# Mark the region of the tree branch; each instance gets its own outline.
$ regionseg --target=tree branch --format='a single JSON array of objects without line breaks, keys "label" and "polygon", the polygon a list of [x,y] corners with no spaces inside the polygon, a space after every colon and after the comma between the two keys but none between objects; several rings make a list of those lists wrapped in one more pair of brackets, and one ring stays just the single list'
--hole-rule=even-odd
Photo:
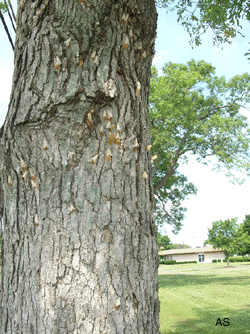
[{"label": "tree branch", "polygon": [[[176,150],[174,157],[171,162],[166,174],[161,181],[160,181],[156,184],[154,188],[154,192],[158,190],[164,186],[167,182],[168,180],[173,174],[176,168],[175,167],[176,164],[179,158],[182,154],[186,152],[186,150],[181,150],[180,148]],[[186,143],[187,137],[191,130],[191,129],[192,128],[188,129],[186,133],[182,139],[182,145],[184,145]]]},{"label": "tree branch", "polygon": [[219,109],[232,107],[235,103],[236,101],[241,100],[244,94],[243,92],[242,95],[238,98],[234,100],[233,101],[231,104],[221,106],[213,107],[212,109],[208,110],[207,114],[203,116],[197,118],[198,121],[200,121],[210,116],[211,116],[211,112],[215,111],[213,110],[217,110]]}]

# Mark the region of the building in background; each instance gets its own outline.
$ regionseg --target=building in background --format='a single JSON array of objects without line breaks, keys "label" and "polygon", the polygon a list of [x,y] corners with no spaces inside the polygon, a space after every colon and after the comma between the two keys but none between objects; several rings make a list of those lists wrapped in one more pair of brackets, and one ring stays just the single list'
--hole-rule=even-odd
[{"label": "building in background", "polygon": [[214,249],[213,246],[208,246],[206,247],[187,248],[183,249],[174,249],[159,251],[160,261],[174,260],[177,262],[193,261],[197,261],[199,263],[211,263],[215,258],[216,260],[221,259],[221,261],[225,258],[224,251],[220,249]]}]

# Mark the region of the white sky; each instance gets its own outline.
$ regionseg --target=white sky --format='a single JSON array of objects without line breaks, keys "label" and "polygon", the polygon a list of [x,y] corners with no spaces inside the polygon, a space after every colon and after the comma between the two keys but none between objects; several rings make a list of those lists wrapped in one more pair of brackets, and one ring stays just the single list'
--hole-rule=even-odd
[{"label": "white sky", "polygon": [[[180,171],[187,175],[189,181],[193,182],[198,189],[198,194],[185,201],[183,205],[187,207],[186,217],[181,231],[177,236],[171,233],[171,227],[165,225],[165,229],[172,242],[177,243],[183,243],[193,246],[201,246],[207,237],[207,228],[211,227],[214,220],[224,220],[233,217],[238,217],[241,224],[246,214],[250,214],[249,200],[250,184],[250,180],[240,186],[236,186],[230,183],[228,179],[221,173],[212,172],[212,166],[205,166],[196,162],[195,158],[192,158],[188,165],[183,165]],[[231,45],[225,45],[222,51],[212,45],[212,34],[208,33],[204,36],[202,45],[193,49],[188,43],[189,39],[189,35],[185,32],[181,25],[177,23],[176,16],[174,12],[167,14],[165,9],[158,9],[158,24],[156,44],[156,54],[154,60],[154,64],[158,70],[168,61],[179,63],[186,63],[192,58],[198,61],[202,59],[216,67],[216,75],[225,75],[228,79],[236,74],[241,74],[249,71],[250,64],[244,54],[249,48],[250,31],[248,22],[243,23],[243,32],[245,38],[240,37]],[[13,52],[5,32],[0,22],[0,126],[2,125],[6,116],[11,89],[13,68]],[[14,35],[7,16],[5,13],[5,17],[14,41]],[[11,1],[14,8],[16,13],[16,1]]]}]

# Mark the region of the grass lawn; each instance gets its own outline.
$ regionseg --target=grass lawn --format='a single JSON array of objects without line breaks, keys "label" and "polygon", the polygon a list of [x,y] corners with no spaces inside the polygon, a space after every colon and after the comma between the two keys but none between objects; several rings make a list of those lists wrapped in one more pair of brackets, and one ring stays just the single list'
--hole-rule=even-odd
[{"label": "grass lawn", "polygon": [[[250,333],[250,264],[249,263],[230,263],[230,267],[226,269],[226,263],[195,264],[173,265],[160,265],[158,278],[159,286],[159,296],[161,304],[160,316],[161,334],[196,333],[204,333],[208,334],[221,333],[239,334]],[[224,318],[229,318],[229,326],[223,326],[223,322]],[[219,322],[215,327],[218,318],[221,318],[222,327]]]}]

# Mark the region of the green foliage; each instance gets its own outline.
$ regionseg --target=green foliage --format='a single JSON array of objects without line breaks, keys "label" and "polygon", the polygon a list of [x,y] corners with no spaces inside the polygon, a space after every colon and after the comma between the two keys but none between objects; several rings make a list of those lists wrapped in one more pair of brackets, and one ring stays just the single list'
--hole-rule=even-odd
[{"label": "green foliage", "polygon": [[182,262],[176,262],[176,264],[184,264],[193,263],[197,263],[197,261],[184,261]]},{"label": "green foliage", "polygon": [[[235,241],[234,242],[236,248],[237,246],[237,254],[245,255],[246,254],[250,253],[250,236],[247,230],[248,230],[248,225],[247,227],[248,222],[249,221],[244,221],[243,224],[240,225],[238,229],[237,229]],[[246,222],[246,225],[244,225],[245,222]]]},{"label": "green foliage", "polygon": [[186,264],[191,263],[197,263],[197,261],[190,261],[176,262],[176,260],[165,260],[167,261],[162,261],[161,264],[170,265]]},{"label": "green foliage", "polygon": [[170,238],[166,235],[161,235],[161,234],[157,232],[157,240],[158,248],[160,247],[164,247],[164,250],[167,250],[172,248],[172,244]]},{"label": "green foliage", "polygon": [[[185,28],[189,34],[191,39],[190,43],[193,45],[201,45],[201,37],[209,28],[212,29],[214,35],[213,42],[216,45],[220,45],[223,43],[232,43],[238,33],[239,34],[244,37],[240,31],[242,27],[239,20],[245,19],[250,21],[250,12],[249,1],[245,0],[238,1],[234,0],[200,0],[196,1],[184,0],[161,0],[160,3],[170,11],[177,10],[178,20]],[[250,55],[250,53],[246,53],[245,55]]]},{"label": "green foliage", "polygon": [[176,260],[167,260],[163,262],[165,263],[163,264],[168,265],[175,265],[176,264]]},{"label": "green foliage", "polygon": [[217,259],[213,259],[212,262],[213,263],[217,263]]},{"label": "green foliage", "polygon": [[221,259],[218,259],[218,262],[221,262]]},{"label": "green foliage", "polygon": [[[188,182],[187,177],[175,171],[167,181],[165,185],[161,188],[155,192],[155,205],[156,203],[155,216],[156,222],[158,226],[162,226],[166,222],[173,227],[172,233],[178,233],[182,226],[182,222],[185,216],[186,208],[182,207],[181,202],[190,195],[194,195],[197,193],[197,189],[192,183]],[[154,184],[156,184],[159,179],[161,174],[164,178],[164,173],[159,169],[154,172]],[[159,150],[154,149],[159,155]],[[169,162],[165,160],[166,164]],[[164,163],[164,160],[160,161]],[[160,167],[163,169],[163,166]]]},{"label": "green foliage", "polygon": [[243,257],[237,256],[239,257],[229,257],[229,262],[246,262],[250,261],[250,258],[248,257]]},{"label": "green foliage", "polygon": [[233,219],[228,219],[224,221],[220,220],[221,221],[216,221],[212,223],[212,228],[208,230],[208,238],[207,243],[211,244],[215,248],[221,248],[225,253],[227,259],[230,254],[234,254],[237,250],[238,249],[238,245],[236,241],[237,231],[237,218],[231,218]]},{"label": "green foliage", "polygon": [[239,237],[241,246],[239,247],[238,254],[244,255],[249,254],[250,254],[250,215],[246,215],[244,220],[240,227],[239,233],[240,235]]},{"label": "green foliage", "polygon": [[250,101],[250,75],[246,74],[234,76],[231,80],[215,76],[215,68],[210,64],[202,60],[196,61],[192,59],[187,65],[169,62],[163,66],[163,76],[158,76],[156,68],[152,67],[150,84],[149,109],[151,140],[153,144],[152,155],[157,154],[158,158],[153,163],[153,182],[155,191],[156,209],[156,222],[160,227],[165,221],[174,227],[174,232],[178,232],[181,228],[186,209],[181,206],[181,202],[189,196],[197,193],[197,188],[187,180],[186,176],[178,172],[179,165],[187,162],[190,154],[195,155],[198,161],[207,164],[211,156],[215,157],[217,162],[214,167],[217,171],[227,171],[227,176],[236,182],[242,182],[244,178],[236,178],[236,172],[249,173],[250,169],[249,149],[250,139],[250,130],[247,118],[240,114],[240,108]]},{"label": "green foliage", "polygon": [[246,215],[244,220],[243,223],[242,228],[243,226],[243,231],[249,234],[247,235],[250,235],[250,215]]},{"label": "green foliage", "polygon": [[190,248],[192,247],[185,244],[172,244],[172,248],[175,249],[181,249]]},{"label": "green foliage", "polygon": [[3,11],[4,14],[8,9],[8,4],[6,4],[10,1],[5,1],[7,2],[3,1],[0,0],[0,11]]}]

